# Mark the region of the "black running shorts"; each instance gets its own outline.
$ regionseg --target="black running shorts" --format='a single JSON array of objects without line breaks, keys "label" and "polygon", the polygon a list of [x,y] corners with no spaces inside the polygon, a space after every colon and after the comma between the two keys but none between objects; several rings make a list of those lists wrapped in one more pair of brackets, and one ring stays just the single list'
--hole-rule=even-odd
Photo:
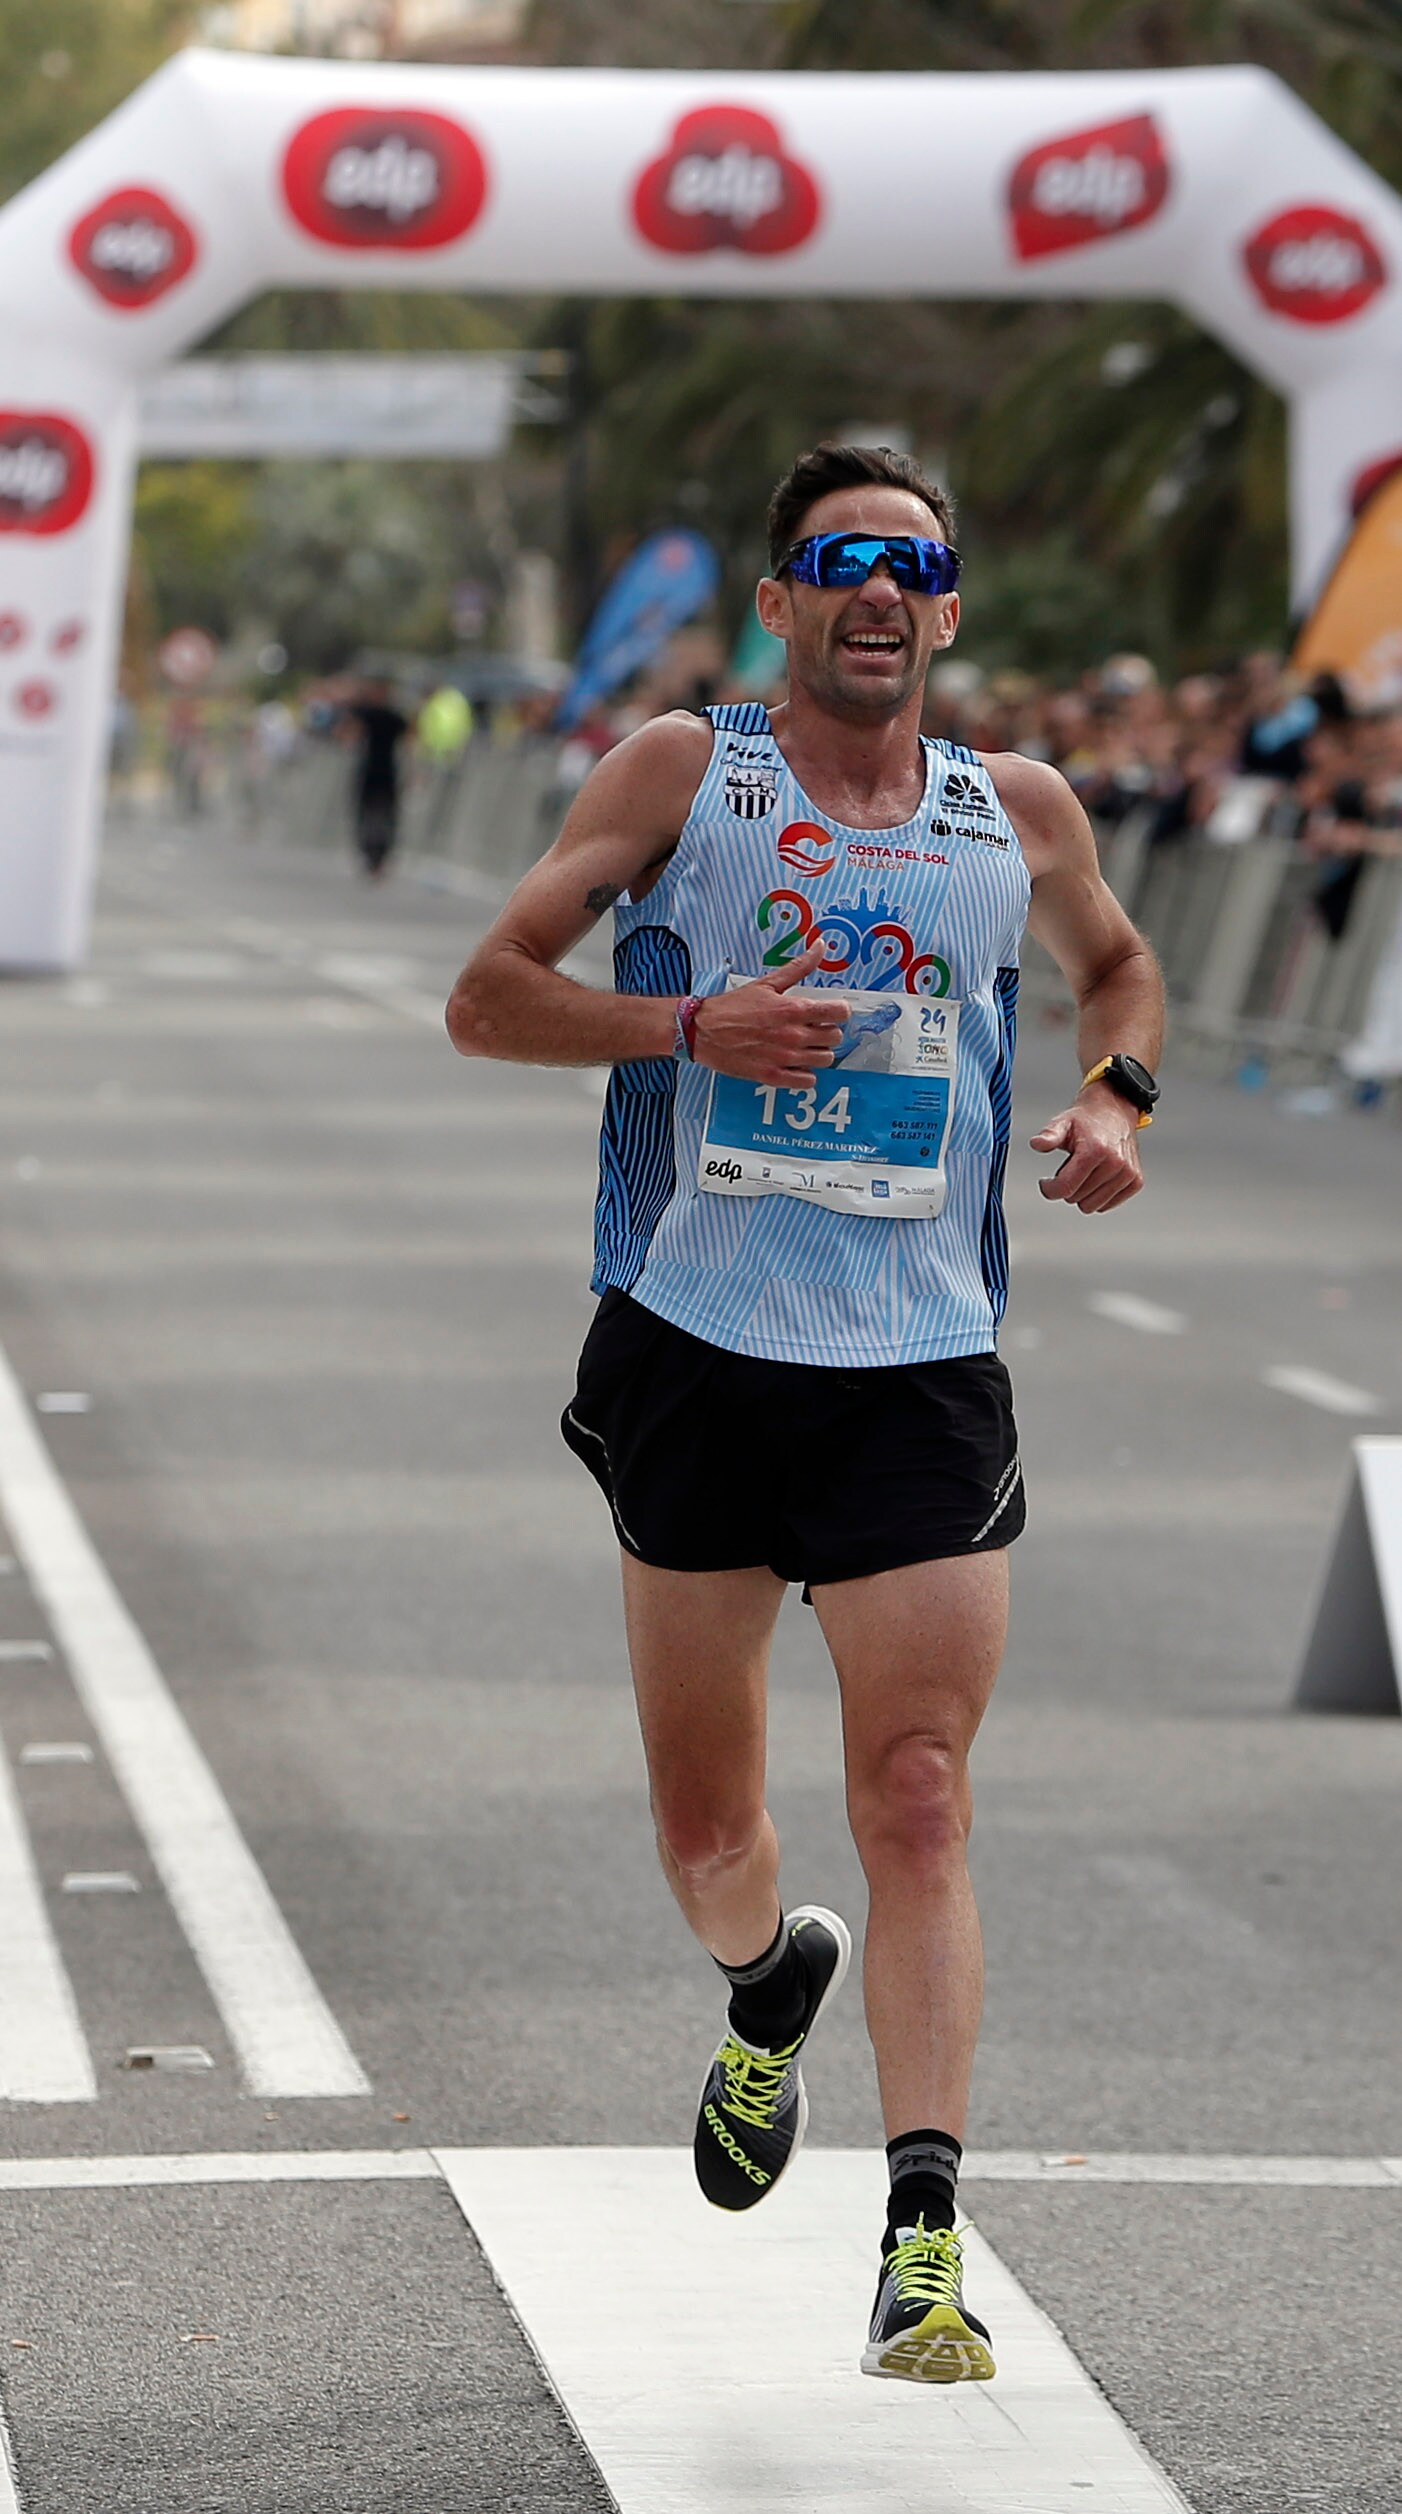
[{"label": "black running shorts", "polygon": [[564,1439],[600,1482],[624,1549],[653,1566],[692,1573],[768,1565],[781,1579],[809,1586],[863,1577],[912,1563],[1005,1548],[1024,1528],[1025,1509],[1008,1372],[994,1352],[890,1367],[830,1367],[745,1357],[695,1338],[615,1289],[605,1292],[581,1353],[576,1392],[561,1421]]}]

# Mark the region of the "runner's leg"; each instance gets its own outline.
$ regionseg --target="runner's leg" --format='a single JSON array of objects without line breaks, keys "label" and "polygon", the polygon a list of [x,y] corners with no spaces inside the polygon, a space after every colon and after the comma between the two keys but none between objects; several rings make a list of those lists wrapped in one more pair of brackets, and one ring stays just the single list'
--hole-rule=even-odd
[{"label": "runner's leg", "polygon": [[840,1917],[815,1904],[782,1916],[778,1890],[779,1844],[764,1805],[767,1668],[784,1583],[764,1568],[713,1574],[679,1574],[650,1567],[624,1555],[624,1583],[629,1639],[662,1865],[691,1929],[731,1978],[728,2026],[702,2087],[693,2146],[698,2183],[711,2204],[731,2212],[749,2209],[772,2190],[802,2146],[809,2111],[799,2058],[813,2026],[846,1975],[851,1937]]},{"label": "runner's leg", "polygon": [[627,1631],[661,1864],[686,1920],[704,1947],[724,1964],[749,1965],[769,1947],[779,1924],[778,1842],[764,1805],[767,1661],[785,1585],[764,1567],[716,1573],[676,1573],[645,1564],[622,1555]]},{"label": "runner's leg", "polygon": [[972,1809],[966,1760],[997,1675],[1006,1636],[1008,1577],[1005,1551],[930,1561],[874,1576],[814,1587],[814,1603],[838,1673],[842,1697],[849,1819],[870,1892],[863,1985],[888,2141],[933,2124],[962,2141],[982,1999],[982,1939],[965,1857]]}]

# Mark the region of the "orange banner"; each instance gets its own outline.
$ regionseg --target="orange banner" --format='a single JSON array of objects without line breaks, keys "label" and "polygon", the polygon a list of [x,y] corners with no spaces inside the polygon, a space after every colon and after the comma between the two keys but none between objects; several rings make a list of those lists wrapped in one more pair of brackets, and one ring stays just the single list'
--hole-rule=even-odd
[{"label": "orange banner", "polygon": [[1390,472],[1366,501],[1341,556],[1297,642],[1292,662],[1303,676],[1330,669],[1344,677],[1356,700],[1367,707],[1395,703],[1402,697],[1402,469]]}]

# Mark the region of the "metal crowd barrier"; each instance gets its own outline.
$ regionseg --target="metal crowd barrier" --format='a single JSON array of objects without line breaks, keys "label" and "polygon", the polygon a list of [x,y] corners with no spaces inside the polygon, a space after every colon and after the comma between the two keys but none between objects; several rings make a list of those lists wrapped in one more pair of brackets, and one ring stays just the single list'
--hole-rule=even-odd
[{"label": "metal crowd barrier", "polygon": [[1372,858],[1363,865],[1341,935],[1332,937],[1314,903],[1328,861],[1303,856],[1290,839],[1268,835],[1231,845],[1200,838],[1149,845],[1150,813],[1134,812],[1100,840],[1108,884],[1158,953],[1171,997],[1176,1036],[1223,1061],[1247,1055],[1282,1073],[1331,1069],[1343,1048],[1363,1029],[1381,963],[1402,922],[1402,858]]},{"label": "metal crowd barrier", "polygon": [[[513,878],[550,846],[569,799],[559,791],[556,745],[528,738],[508,745],[481,738],[471,741],[457,760],[443,768],[420,760],[413,762],[403,785],[399,844],[406,855],[428,857]],[[351,850],[353,771],[352,754],[335,742],[309,740],[285,763],[234,779],[227,802],[238,824],[250,833],[295,846]]]}]

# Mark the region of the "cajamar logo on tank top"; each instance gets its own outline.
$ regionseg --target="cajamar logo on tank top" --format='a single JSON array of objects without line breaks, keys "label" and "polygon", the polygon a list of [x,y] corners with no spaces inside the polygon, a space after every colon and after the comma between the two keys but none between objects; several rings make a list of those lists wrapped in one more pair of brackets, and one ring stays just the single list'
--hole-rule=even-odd
[{"label": "cajamar logo on tank top", "polygon": [[[980,779],[964,771],[950,771],[945,778],[939,805],[931,824],[931,834],[938,838],[959,836],[1006,850],[1010,842],[998,808]],[[963,815],[952,819],[950,814]]]}]

